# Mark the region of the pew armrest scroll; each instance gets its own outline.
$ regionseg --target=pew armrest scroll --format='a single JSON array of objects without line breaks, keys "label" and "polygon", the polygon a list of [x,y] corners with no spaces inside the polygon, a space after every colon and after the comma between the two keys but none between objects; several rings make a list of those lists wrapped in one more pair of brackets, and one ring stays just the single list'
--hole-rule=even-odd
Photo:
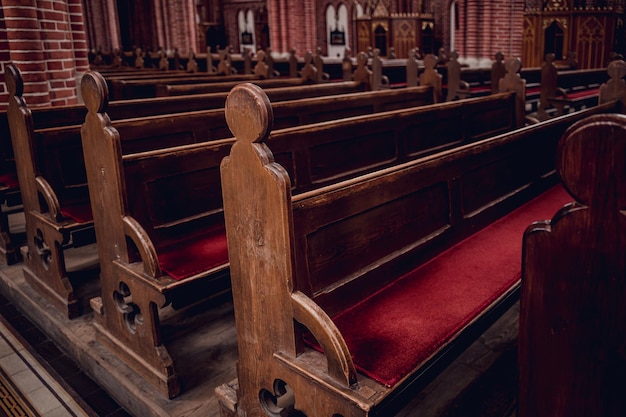
[{"label": "pew armrest scroll", "polygon": [[344,384],[348,387],[354,386],[357,382],[356,371],[351,356],[344,339],[339,331],[328,315],[314,302],[303,293],[296,291],[291,296],[294,319],[308,328],[322,347],[328,362],[328,372],[330,376],[343,385]]},{"label": "pew armrest scroll", "polygon": [[124,232],[133,242],[139,251],[143,265],[145,274],[153,278],[161,276],[162,274],[158,261],[156,250],[150,238],[142,226],[133,218],[129,216],[123,216]]},{"label": "pew armrest scroll", "polygon": [[53,189],[46,179],[38,175],[35,179],[38,193],[42,196],[48,208],[48,211],[51,217],[56,221],[61,221],[63,218],[59,201],[57,196]]}]

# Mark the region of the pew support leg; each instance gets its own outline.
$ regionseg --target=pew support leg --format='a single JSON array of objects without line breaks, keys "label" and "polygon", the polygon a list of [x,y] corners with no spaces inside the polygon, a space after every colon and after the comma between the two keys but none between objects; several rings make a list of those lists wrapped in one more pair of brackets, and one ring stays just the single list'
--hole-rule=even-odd
[{"label": "pew support leg", "polygon": [[170,304],[165,296],[155,288],[147,285],[140,266],[136,264],[129,264],[119,261],[113,261],[111,266],[114,270],[115,282],[101,281],[102,296],[91,300],[91,304],[96,314],[94,322],[97,339],[119,357],[127,365],[157,389],[161,394],[170,399],[176,397],[180,392],[179,379],[175,369],[173,360],[161,339],[160,328],[159,309]]},{"label": "pew support leg", "polygon": [[276,352],[273,359],[275,375],[261,375],[257,381],[242,381],[243,386],[236,380],[216,388],[215,393],[219,404],[222,417],[249,416],[253,415],[266,416],[290,415],[295,410],[307,416],[323,416],[364,417],[369,415],[377,400],[389,392],[389,389],[362,376],[359,384],[352,387],[342,386],[326,373],[319,370],[325,368],[323,354],[313,351],[307,351],[295,358]]},{"label": "pew support leg", "polygon": [[18,263],[21,259],[20,253],[16,243],[11,237],[8,227],[0,226],[0,262],[3,262],[7,265],[12,265]]},{"label": "pew support leg", "polygon": [[21,257],[19,249],[20,243],[14,240],[10,231],[9,216],[22,211],[22,207],[21,205],[10,207],[6,202],[6,198],[3,196],[0,200],[5,202],[0,209],[0,260],[4,261],[7,265],[11,265],[21,261]]},{"label": "pew support leg", "polygon": [[66,267],[63,247],[68,243],[70,234],[52,225],[44,215],[37,213],[25,213],[27,228],[27,245],[23,248],[24,268],[24,276],[28,283],[35,287],[51,301],[58,309],[66,314],[69,320],[80,315],[80,306],[72,284],[69,278]]}]

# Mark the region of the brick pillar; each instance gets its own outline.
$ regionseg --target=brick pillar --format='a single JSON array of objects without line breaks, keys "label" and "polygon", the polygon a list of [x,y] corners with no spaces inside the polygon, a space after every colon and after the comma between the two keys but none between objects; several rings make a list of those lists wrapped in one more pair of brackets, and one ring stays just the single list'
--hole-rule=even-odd
[{"label": "brick pillar", "polygon": [[[24,81],[24,95],[29,105],[33,107],[48,105],[74,104],[78,102],[78,84],[80,77],[89,68],[87,52],[87,44],[81,0],[51,0],[47,1],[27,0],[1,0],[3,17],[4,31],[6,39],[0,38],[3,43],[0,59],[2,66],[2,80],[4,80],[4,64],[11,61],[19,67]],[[6,95],[0,103],[0,107],[5,108],[8,101]]]},{"label": "brick pillar", "polygon": [[104,53],[108,53],[120,48],[119,28],[119,24],[117,20],[117,14],[115,0],[90,0],[81,5],[83,8],[83,15],[86,22],[86,35],[88,40],[87,44],[91,46],[94,50],[100,50]]},{"label": "brick pillar", "polygon": [[267,0],[267,6],[268,22],[270,33],[270,45],[273,52],[280,53],[288,53],[291,48],[295,48],[297,56],[303,56],[307,50],[314,52],[317,45],[316,8],[316,2],[313,0]]},{"label": "brick pillar", "polygon": [[68,0],[68,10],[73,46],[74,61],[77,73],[82,74],[88,70],[89,70],[88,51],[88,47],[86,34],[83,8],[81,0]]},{"label": "brick pillar", "polygon": [[2,67],[0,69],[1,72],[0,77],[0,103],[2,104],[0,107],[2,110],[6,109],[6,103],[8,103],[8,91],[4,82],[4,63],[11,61],[10,60],[10,52],[9,41],[7,36],[6,23],[3,8],[0,8],[0,63],[3,63]]},{"label": "brick pillar", "polygon": [[169,50],[177,49],[182,56],[186,56],[191,50],[196,52],[197,27],[195,21],[195,4],[193,0],[154,0],[153,6],[154,14],[152,18],[156,24],[156,37],[157,47],[162,47]]},{"label": "brick pillar", "polygon": [[467,28],[466,33],[466,39],[467,49],[465,58],[472,61],[477,59],[478,55],[479,29],[483,29],[479,27],[479,0],[467,0],[467,19],[465,23]]},{"label": "brick pillar", "polygon": [[[305,30],[303,34],[303,38],[304,44],[306,49],[309,49],[314,52],[318,46],[322,46],[325,50],[325,44],[321,44],[318,40],[318,32],[316,22],[316,2],[308,0],[303,0]],[[325,23],[325,18],[323,19],[324,23]]]},{"label": "brick pillar", "polygon": [[[20,0],[2,0],[2,6],[6,28],[9,51],[9,60],[18,66],[22,74],[24,82],[24,96],[28,98],[28,104],[34,106],[51,104],[47,76],[47,64],[45,55],[41,28],[38,19],[38,13],[35,0],[26,1]],[[4,82],[4,64],[3,66],[2,77]],[[54,26],[54,22],[50,22],[49,26]],[[3,102],[5,109],[7,102]]]},{"label": "brick pillar", "polygon": [[[44,2],[40,1],[38,12],[42,34],[44,59],[46,60],[46,73],[49,81],[51,105],[74,104],[78,102],[77,95],[76,65],[74,52],[73,32],[71,24],[68,1],[56,1]],[[86,49],[81,49],[80,54],[86,54]],[[84,58],[81,65],[85,67]]]}]

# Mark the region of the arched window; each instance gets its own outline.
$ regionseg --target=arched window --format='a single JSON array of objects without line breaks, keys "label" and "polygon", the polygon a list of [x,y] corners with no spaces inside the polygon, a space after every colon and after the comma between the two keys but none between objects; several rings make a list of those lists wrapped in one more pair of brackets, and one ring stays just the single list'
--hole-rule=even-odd
[{"label": "arched window", "polygon": [[452,1],[450,5],[450,51],[456,50],[455,41],[456,36],[456,31],[459,30],[459,15],[458,4],[456,1]]},{"label": "arched window", "polygon": [[327,45],[328,57],[342,57],[346,48],[349,44],[348,17],[348,8],[342,3],[336,10],[333,5],[329,5],[326,10]]},{"label": "arched window", "polygon": [[243,52],[244,48],[249,49],[252,53],[256,53],[256,45],[254,21],[254,14],[252,10],[244,11],[240,10],[238,14],[238,23],[240,39],[239,38],[240,48],[240,52]]}]

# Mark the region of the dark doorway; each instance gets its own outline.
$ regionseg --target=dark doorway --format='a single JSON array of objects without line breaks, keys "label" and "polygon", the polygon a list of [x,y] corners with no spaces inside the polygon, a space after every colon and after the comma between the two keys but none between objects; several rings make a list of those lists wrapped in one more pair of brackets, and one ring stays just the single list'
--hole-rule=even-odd
[{"label": "dark doorway", "polygon": [[215,53],[220,49],[222,49],[227,46],[226,36],[224,30],[223,26],[214,25],[209,27],[206,33],[206,46],[211,48],[211,52]]},{"label": "dark doorway", "polygon": [[560,60],[564,58],[563,49],[564,51],[564,32],[562,28],[561,28],[555,20],[545,29],[545,37],[544,54],[554,53],[557,60]]},{"label": "dark doorway", "polygon": [[134,45],[131,33],[132,21],[132,16],[134,16],[134,2],[132,1],[117,0],[117,6],[120,34],[121,45],[123,50],[127,51],[131,50]]},{"label": "dark doorway", "polygon": [[380,56],[387,56],[387,32],[382,25],[378,25],[375,30],[374,35],[375,33],[375,48],[379,49],[380,53]]}]

